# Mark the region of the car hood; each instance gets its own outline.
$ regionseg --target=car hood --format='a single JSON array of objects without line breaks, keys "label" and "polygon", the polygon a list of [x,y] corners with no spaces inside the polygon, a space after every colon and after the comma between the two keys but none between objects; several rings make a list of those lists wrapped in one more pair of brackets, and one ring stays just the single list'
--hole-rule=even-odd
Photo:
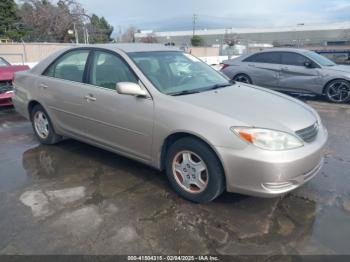
[{"label": "car hood", "polygon": [[30,69],[28,66],[24,65],[23,66],[19,65],[18,66],[14,65],[15,66],[8,66],[0,67],[0,81],[12,81],[16,72],[28,70]]},{"label": "car hood", "polygon": [[350,74],[350,66],[346,65],[334,65],[336,66],[325,67],[323,68],[330,72],[340,72]]},{"label": "car hood", "polygon": [[182,101],[207,110],[213,111],[219,114],[232,118],[233,125],[239,123],[243,123],[247,126],[274,129],[289,132],[293,132],[310,126],[318,120],[315,112],[307,105],[293,98],[287,96],[267,89],[245,84],[236,84],[229,87],[210,91],[187,95],[180,96],[176,97]]}]

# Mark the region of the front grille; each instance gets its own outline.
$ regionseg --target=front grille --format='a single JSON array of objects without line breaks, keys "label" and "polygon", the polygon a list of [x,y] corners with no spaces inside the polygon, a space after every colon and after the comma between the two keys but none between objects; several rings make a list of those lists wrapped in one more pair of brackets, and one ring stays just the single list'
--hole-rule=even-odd
[{"label": "front grille", "polygon": [[12,81],[0,81],[0,94],[4,93],[8,91],[11,91],[13,89],[12,85]]},{"label": "front grille", "polygon": [[315,122],[314,124],[306,128],[296,131],[296,134],[302,139],[306,142],[310,142],[314,141],[318,133],[319,127],[319,126],[318,122]]}]

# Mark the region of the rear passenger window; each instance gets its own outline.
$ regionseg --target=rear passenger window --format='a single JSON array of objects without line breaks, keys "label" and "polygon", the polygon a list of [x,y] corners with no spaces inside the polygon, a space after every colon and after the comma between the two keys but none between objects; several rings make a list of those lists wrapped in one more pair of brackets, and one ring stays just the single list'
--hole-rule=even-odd
[{"label": "rear passenger window", "polygon": [[91,69],[90,82],[93,85],[115,90],[117,82],[132,82],[136,83],[139,81],[135,75],[124,61],[123,59],[116,55],[106,52],[98,51],[94,51],[94,57]]},{"label": "rear passenger window", "polygon": [[281,60],[280,56],[281,56],[279,52],[266,52],[262,53],[259,53],[251,56],[245,59],[244,62],[250,62],[263,63],[280,64]]},{"label": "rear passenger window", "polygon": [[62,56],[44,72],[44,75],[62,79],[79,82],[83,82],[83,78],[85,67],[89,53],[89,50],[76,50],[65,54]]},{"label": "rear passenger window", "polygon": [[284,52],[286,53],[282,53],[282,64],[286,65],[303,66],[305,65],[305,61],[306,62],[312,63],[312,61],[307,58],[306,57],[296,53],[288,52]]}]

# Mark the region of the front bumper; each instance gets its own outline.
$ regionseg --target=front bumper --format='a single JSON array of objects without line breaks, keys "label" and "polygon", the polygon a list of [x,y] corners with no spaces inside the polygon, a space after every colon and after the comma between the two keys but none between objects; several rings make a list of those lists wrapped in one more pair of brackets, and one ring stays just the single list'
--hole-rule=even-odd
[{"label": "front bumper", "polygon": [[8,91],[10,92],[1,93],[0,96],[0,107],[5,106],[12,106],[13,104],[12,100],[13,96],[13,91]]},{"label": "front bumper", "polygon": [[226,183],[227,191],[262,197],[271,197],[281,195],[293,190],[308,181],[318,173],[323,164],[323,150],[328,138],[327,130],[322,126],[319,130],[317,137],[312,143],[306,143],[303,147],[291,150],[281,151],[269,151],[260,149],[252,145],[247,146],[244,150],[236,150],[224,147],[215,147],[222,161],[226,176]]}]

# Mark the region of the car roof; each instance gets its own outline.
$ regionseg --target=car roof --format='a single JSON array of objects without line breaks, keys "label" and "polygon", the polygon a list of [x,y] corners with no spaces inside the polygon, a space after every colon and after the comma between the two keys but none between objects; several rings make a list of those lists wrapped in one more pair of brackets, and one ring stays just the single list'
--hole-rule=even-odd
[{"label": "car roof", "polygon": [[179,48],[171,46],[166,46],[162,44],[157,44],[137,43],[119,43],[117,44],[103,44],[89,45],[85,45],[82,47],[102,48],[112,50],[121,50],[127,53],[138,52],[142,52],[163,51],[181,51]]},{"label": "car roof", "polygon": [[262,51],[261,51],[257,53],[270,52],[290,52],[301,53],[301,54],[309,51],[309,50],[293,48],[273,48],[269,49],[266,49]]},{"label": "car roof", "polygon": [[167,46],[160,44],[135,43],[119,43],[117,44],[105,44],[83,45],[76,45],[62,49],[54,53],[43,60],[41,62],[31,69],[31,73],[40,74],[47,68],[47,66],[51,63],[58,57],[64,53],[71,50],[82,48],[100,48],[115,51],[121,50],[121,51],[126,53],[141,52],[164,51],[182,51],[178,48],[173,46]]},{"label": "car roof", "polygon": [[286,47],[284,48],[272,48],[266,49],[259,51],[243,55],[240,56],[232,59],[229,59],[222,62],[225,63],[229,63],[229,61],[233,60],[238,61],[242,61],[248,57],[250,57],[256,54],[258,54],[270,52],[293,52],[301,54],[304,54],[310,50],[303,49],[291,48]]}]

